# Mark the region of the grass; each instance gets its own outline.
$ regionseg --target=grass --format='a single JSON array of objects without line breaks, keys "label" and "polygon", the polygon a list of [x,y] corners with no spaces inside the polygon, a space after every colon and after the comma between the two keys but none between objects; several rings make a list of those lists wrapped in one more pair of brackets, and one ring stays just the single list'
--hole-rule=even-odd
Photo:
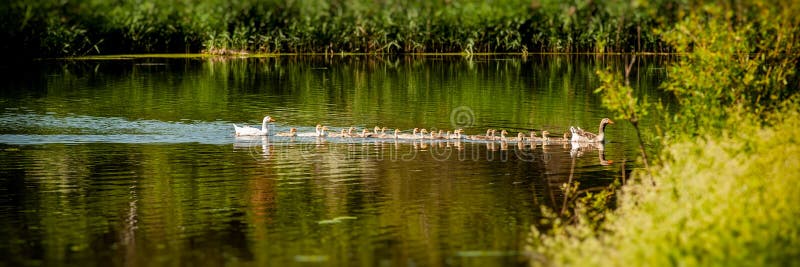
[{"label": "grass", "polygon": [[647,180],[631,183],[619,195],[618,208],[608,213],[601,229],[595,230],[585,222],[555,230],[547,236],[534,229],[530,250],[534,256],[533,265],[634,266],[800,266],[800,161],[800,115],[793,110],[773,126],[762,128],[753,119],[737,120],[753,126],[741,128],[736,132],[725,132],[721,137],[708,136],[668,146],[663,152],[664,162],[654,170],[657,186],[651,186]]}]

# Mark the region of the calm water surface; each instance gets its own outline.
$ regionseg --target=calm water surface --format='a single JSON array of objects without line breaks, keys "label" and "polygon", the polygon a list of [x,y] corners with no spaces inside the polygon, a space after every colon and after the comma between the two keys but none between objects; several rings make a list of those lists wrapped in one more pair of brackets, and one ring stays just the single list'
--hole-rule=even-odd
[{"label": "calm water surface", "polygon": [[[482,134],[486,128],[505,129],[512,133],[547,130],[558,136],[572,125],[595,130],[600,119],[610,116],[592,91],[598,84],[593,71],[604,67],[622,68],[623,57],[536,56],[472,58],[454,57],[381,58],[365,57],[326,58],[300,57],[232,59],[206,58],[128,58],[70,61],[43,61],[26,67],[3,67],[0,96],[0,237],[0,264],[5,265],[153,266],[158,265],[352,265],[377,266],[510,265],[525,264],[523,249],[531,227],[540,222],[540,206],[561,207],[564,198],[560,186],[572,177],[584,188],[607,185],[621,176],[622,162],[630,169],[636,154],[635,133],[622,121],[609,127],[604,150],[557,145],[539,145],[493,142],[447,142],[345,138],[234,137],[231,123],[259,125],[264,114],[277,120],[270,129],[282,133],[293,127],[309,133],[318,122],[338,132],[341,128],[382,126],[410,131],[413,127],[441,130],[463,127],[467,134]],[[641,97],[660,98],[656,86],[663,77],[663,58],[639,58],[631,80]]]}]

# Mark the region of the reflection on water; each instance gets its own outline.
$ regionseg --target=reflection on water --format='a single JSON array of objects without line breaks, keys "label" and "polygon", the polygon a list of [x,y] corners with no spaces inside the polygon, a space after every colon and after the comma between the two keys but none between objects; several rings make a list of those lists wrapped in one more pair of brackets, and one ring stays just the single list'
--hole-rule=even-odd
[{"label": "reflection on water", "polygon": [[[562,207],[562,185],[570,179],[581,181],[581,187],[605,186],[619,176],[620,164],[636,155],[631,129],[620,122],[609,128],[605,146],[519,142],[453,140],[410,140],[297,137],[234,137],[231,122],[258,125],[265,113],[277,119],[273,131],[283,132],[295,126],[301,132],[313,132],[316,123],[328,124],[334,132],[354,125],[360,129],[380,125],[403,129],[424,128],[437,131],[463,127],[470,135],[484,132],[486,128],[507,129],[511,133],[547,130],[557,136],[571,125],[593,128],[607,113],[598,107],[592,74],[595,67],[616,64],[612,59],[545,57],[466,61],[462,58],[392,59],[345,58],[340,61],[284,58],[221,61],[200,59],[148,59],[59,63],[44,63],[18,77],[3,77],[0,105],[0,233],[7,241],[0,244],[0,262],[12,265],[298,265],[318,263],[329,265],[518,265],[526,260],[520,253],[531,225],[539,223],[539,206]],[[635,84],[646,97],[659,76],[643,72]],[[644,60],[642,64],[659,65],[658,60]]]}]

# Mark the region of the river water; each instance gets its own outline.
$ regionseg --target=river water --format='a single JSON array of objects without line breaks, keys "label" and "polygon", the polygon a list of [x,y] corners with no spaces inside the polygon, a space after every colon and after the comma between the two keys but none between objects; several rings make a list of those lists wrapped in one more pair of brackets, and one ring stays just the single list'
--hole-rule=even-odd
[{"label": "river water", "polygon": [[[265,114],[276,120],[269,128],[274,133],[296,128],[301,134],[313,132],[316,124],[326,125],[334,132],[351,127],[372,129],[375,125],[410,132],[414,127],[446,131],[462,127],[470,135],[483,134],[488,127],[515,133],[546,130],[558,136],[574,125],[595,131],[601,118],[614,116],[600,106],[595,70],[608,67],[622,69],[629,58],[564,55],[538,55],[534,56],[450,57],[301,57],[223,58],[192,56],[113,57],[75,60],[45,60],[24,66],[3,66],[0,97],[0,237],[0,262],[9,265],[148,266],[173,265],[316,265],[369,266],[518,265],[527,262],[523,250],[531,228],[541,221],[540,207],[560,208],[563,203],[562,185],[572,177],[583,188],[604,186],[621,177],[623,163],[634,168],[637,151],[633,129],[621,120],[607,128],[607,142],[602,148],[498,142],[295,137],[235,137],[231,123],[259,126]],[[664,75],[664,58],[638,58],[630,79],[640,97],[661,98],[657,85]]]}]

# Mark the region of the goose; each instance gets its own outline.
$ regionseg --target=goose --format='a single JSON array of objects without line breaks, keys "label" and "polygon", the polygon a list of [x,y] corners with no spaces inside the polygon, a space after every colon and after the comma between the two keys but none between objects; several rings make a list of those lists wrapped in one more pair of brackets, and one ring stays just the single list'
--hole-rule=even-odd
[{"label": "goose", "polygon": [[326,137],[327,135],[326,130],[330,130],[329,129],[327,126],[323,126],[319,124],[315,126],[315,133],[301,133],[297,134],[297,136],[304,137]]},{"label": "goose", "polygon": [[319,137],[326,137],[327,135],[325,131],[330,129],[326,126],[323,126],[318,124],[316,127],[316,136]]},{"label": "goose", "polygon": [[395,129],[394,132],[393,139],[396,139],[394,140],[398,139],[399,135],[398,135],[400,131],[399,129]]},{"label": "goose", "polygon": [[605,127],[609,124],[614,124],[614,122],[608,118],[603,118],[600,123],[598,133],[596,134],[582,130],[582,128],[570,127],[570,132],[572,133],[571,142],[585,142],[589,143],[594,142],[604,142],[604,135]]},{"label": "goose", "polygon": [[547,131],[543,131],[542,134],[545,138],[547,143],[552,144],[558,143],[562,143],[566,144],[566,143],[570,142],[570,138],[569,140],[568,135],[566,132],[562,137],[550,137],[549,134],[551,134]]},{"label": "goose", "polygon": [[418,128],[414,128],[410,134],[408,133],[406,133],[400,134],[401,130],[397,129],[395,130],[397,134],[397,138],[400,139],[416,139],[417,137]]},{"label": "goose", "polygon": [[492,129],[487,129],[486,135],[478,135],[470,136],[470,138],[468,139],[475,140],[483,140],[490,141],[495,140],[495,134],[496,130]]},{"label": "goose", "polygon": [[507,137],[505,136],[509,133],[506,130],[502,130],[500,136],[500,140],[503,141],[508,141]]},{"label": "goose", "polygon": [[269,135],[268,123],[275,121],[269,116],[264,116],[261,129],[256,128],[245,125],[239,128],[236,124],[233,124],[235,131],[235,136],[264,136]]},{"label": "goose", "polygon": [[456,130],[454,130],[453,134],[454,135],[450,137],[453,139],[462,139],[462,136],[463,130],[464,129],[460,128]]},{"label": "goose", "polygon": [[356,128],[351,126],[351,128],[350,126],[347,132],[347,136],[352,137],[358,137],[358,134],[354,132],[356,129]]},{"label": "goose", "polygon": [[424,139],[424,135],[428,133],[428,131],[424,128],[420,130],[419,133],[418,139]]},{"label": "goose", "polygon": [[433,129],[430,133],[430,139],[438,139],[440,135],[437,135],[437,134]]},{"label": "goose", "polygon": [[525,140],[525,136],[522,132],[518,132],[518,134],[516,138],[517,139],[513,139],[514,141],[519,142],[524,142]]},{"label": "goose", "polygon": [[[525,136],[523,133],[519,132],[518,133],[516,137],[506,137],[506,141],[511,142],[523,142],[525,137]],[[505,133],[508,134],[508,132]]]},{"label": "goose", "polygon": [[278,133],[277,132],[276,136],[289,137],[296,137],[297,135],[297,130],[296,128],[292,128],[288,131],[290,132]]},{"label": "goose", "polygon": [[357,137],[365,138],[369,138],[374,136],[373,135],[368,129],[363,129],[361,134]]},{"label": "goose", "polygon": [[550,141],[549,132],[550,131],[543,130],[541,134],[542,134],[542,138],[540,140],[543,142],[548,142]]}]

